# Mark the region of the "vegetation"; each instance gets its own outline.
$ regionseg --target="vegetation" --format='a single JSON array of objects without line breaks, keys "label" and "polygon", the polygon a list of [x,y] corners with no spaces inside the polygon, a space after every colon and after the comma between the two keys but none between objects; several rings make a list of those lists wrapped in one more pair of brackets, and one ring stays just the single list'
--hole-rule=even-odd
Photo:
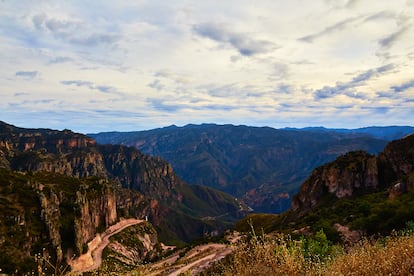
[{"label": "vegetation", "polygon": [[339,133],[334,131],[320,130],[307,131],[274,129],[266,127],[262,128],[242,126],[204,124],[206,125],[190,125],[183,127],[171,127],[139,132],[117,133],[104,133],[92,135],[99,143],[108,143],[135,146],[139,144],[139,148],[142,152],[155,156],[160,156],[172,164],[177,174],[188,183],[210,186],[238,197],[245,197],[246,203],[257,212],[280,213],[290,208],[290,197],[296,192],[300,185],[314,168],[335,159],[339,155],[352,150],[364,150],[371,153],[377,153],[383,149],[387,141],[372,138],[363,133]]},{"label": "vegetation", "polygon": [[[52,240],[51,233],[53,233],[56,242],[61,242],[62,249],[75,248],[75,219],[80,219],[80,204],[77,200],[77,193],[90,200],[105,192],[111,184],[96,177],[81,179],[44,172],[29,172],[25,173],[19,172],[13,172],[6,169],[0,168],[0,214],[2,214],[0,222],[0,269],[6,273],[16,273],[21,274],[36,270],[36,264],[40,261],[50,264],[57,263],[57,249]],[[52,269],[60,269],[61,264],[66,267],[64,261]],[[53,268],[49,267],[49,271]]]},{"label": "vegetation", "polygon": [[339,199],[334,200],[328,197],[323,200],[318,206],[309,212],[303,215],[290,211],[280,215],[264,214],[252,214],[241,220],[236,225],[236,230],[243,232],[249,231],[250,223],[257,229],[262,229],[266,234],[275,231],[286,233],[290,233],[297,229],[308,227],[313,234],[322,229],[331,241],[339,241],[340,237],[338,232],[334,229],[334,224],[349,225],[351,230],[361,230],[368,235],[374,235],[378,234],[387,235],[391,233],[393,229],[401,229],[406,221],[414,220],[414,189],[391,200],[386,191]]},{"label": "vegetation", "polygon": [[327,239],[322,230],[317,232],[314,236],[297,240],[292,239],[289,235],[279,234],[275,236],[257,235],[253,232],[252,237],[238,245],[234,253],[205,272],[204,275],[410,275],[414,273],[414,246],[413,223],[408,223],[408,228],[398,234],[394,233],[387,237],[376,240],[365,239],[353,246],[347,248],[333,244]]}]

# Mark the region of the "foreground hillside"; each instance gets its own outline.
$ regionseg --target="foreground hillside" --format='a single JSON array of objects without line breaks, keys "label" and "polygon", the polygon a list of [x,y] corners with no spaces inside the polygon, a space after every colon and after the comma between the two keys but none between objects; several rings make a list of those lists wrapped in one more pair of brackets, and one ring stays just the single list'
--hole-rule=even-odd
[{"label": "foreground hillside", "polygon": [[414,235],[412,226],[401,233],[375,241],[371,240],[364,240],[352,246],[344,247],[340,245],[332,245],[322,233],[314,238],[294,240],[286,236],[271,237],[255,236],[251,239],[240,244],[232,255],[200,275],[256,275],[260,276],[271,275],[396,275],[412,275],[414,271]]},{"label": "foreground hillside", "polygon": [[414,207],[414,134],[401,139],[391,142],[377,157],[361,151],[351,152],[339,157],[334,161],[317,168],[302,185],[298,194],[294,197],[291,209],[282,215],[260,214],[253,214],[240,221],[236,228],[248,236],[235,250],[233,254],[209,270],[205,275],[217,274],[222,275],[412,275],[414,271],[414,215],[412,211]]},{"label": "foreground hillside", "polygon": [[6,272],[19,271],[19,273],[32,270],[34,265],[34,256],[39,254],[43,257],[50,257],[57,262],[65,262],[73,255],[79,255],[87,249],[87,242],[124,217],[143,219],[145,216],[158,232],[160,241],[170,243],[179,243],[188,242],[204,235],[219,232],[229,227],[243,212],[242,207],[233,197],[207,187],[187,185],[176,176],[169,164],[159,158],[148,157],[135,149],[122,146],[98,146],[93,139],[67,130],[61,131],[46,129],[24,129],[0,122],[0,206],[3,217],[0,221],[0,268]]},{"label": "foreground hillside", "polygon": [[[404,135],[409,131],[414,129],[405,128],[385,129],[364,129],[346,132],[340,130],[318,129],[280,129],[225,125],[210,125],[188,125],[184,127],[178,127],[174,126],[146,131],[134,132],[114,132],[95,134],[90,134],[101,144],[121,144],[135,147],[152,156],[160,156],[172,164],[178,175],[188,182],[210,186],[241,198],[257,212],[281,213],[289,208],[292,196],[313,169],[327,162],[332,161],[338,156],[352,150],[363,150],[373,154],[380,152],[388,142],[382,138]],[[378,139],[371,135],[374,131],[377,135]]]}]

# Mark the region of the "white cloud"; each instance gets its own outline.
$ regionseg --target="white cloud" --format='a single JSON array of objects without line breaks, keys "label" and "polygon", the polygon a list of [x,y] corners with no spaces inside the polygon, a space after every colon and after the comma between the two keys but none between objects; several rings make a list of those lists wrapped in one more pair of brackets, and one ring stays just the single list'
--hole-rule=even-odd
[{"label": "white cloud", "polygon": [[[100,130],[118,130],[150,128],[164,125],[208,122],[282,126],[323,125],[341,127],[355,127],[374,124],[412,124],[409,120],[414,103],[412,88],[414,42],[414,4],[403,0],[385,1],[344,0],[340,1],[322,0],[307,2],[297,0],[287,1],[259,0],[255,2],[244,0],[232,0],[220,2],[176,0],[164,3],[144,0],[136,1],[1,1],[0,6],[0,86],[2,120],[27,126],[70,128],[83,131],[95,127]],[[364,116],[364,120],[356,120],[357,116]]]}]

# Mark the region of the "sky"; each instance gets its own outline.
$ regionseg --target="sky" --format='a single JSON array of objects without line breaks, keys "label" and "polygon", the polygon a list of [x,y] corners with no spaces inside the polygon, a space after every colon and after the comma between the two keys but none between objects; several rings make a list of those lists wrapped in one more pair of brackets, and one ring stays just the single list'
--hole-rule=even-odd
[{"label": "sky", "polygon": [[414,113],[414,0],[226,0],[194,1],[184,0],[50,1],[0,0],[0,120],[20,127],[66,129],[87,133],[106,131],[129,131],[150,129],[172,125],[211,123],[257,126],[284,127],[324,126],[334,128],[355,128],[368,126],[413,125]]}]

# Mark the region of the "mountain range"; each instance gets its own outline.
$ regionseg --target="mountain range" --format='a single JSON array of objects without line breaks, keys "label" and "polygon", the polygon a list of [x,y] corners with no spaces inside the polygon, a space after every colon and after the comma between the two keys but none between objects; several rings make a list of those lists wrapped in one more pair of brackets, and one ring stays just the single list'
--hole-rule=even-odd
[{"label": "mountain range", "polygon": [[204,124],[200,125],[189,125],[182,127],[173,126],[145,131],[127,132],[110,132],[94,134],[88,134],[101,144],[120,144],[134,147],[151,156],[159,156],[171,163],[177,174],[186,182],[208,186],[223,191],[241,199],[257,212],[280,213],[287,210],[290,206],[293,194],[297,192],[301,184],[312,171],[316,167],[333,160],[340,155],[350,151],[363,150],[373,154],[379,153],[390,140],[401,138],[414,131],[413,127],[398,126],[382,127],[372,127],[356,129],[328,129],[324,128],[284,129],[276,129],[268,127],[256,127],[225,125]]},{"label": "mountain range", "polygon": [[[319,129],[288,129],[254,128],[242,126],[191,125],[184,128],[172,127],[145,132],[145,140],[135,140],[155,152],[159,147],[188,161],[189,156],[200,162],[199,173],[213,164],[218,177],[221,164],[248,174],[247,187],[234,185],[235,194],[250,195],[252,199],[282,198],[281,193],[275,195],[271,192],[296,188],[297,193],[285,192],[285,201],[291,203],[289,210],[281,214],[252,214],[245,217],[250,209],[239,200],[225,193],[206,186],[186,184],[174,171],[172,166],[160,157],[147,155],[134,147],[117,144],[99,144],[88,136],[68,130],[26,129],[0,122],[0,257],[1,272],[19,274],[40,271],[39,259],[61,264],[89,250],[88,242],[95,240],[125,218],[148,220],[127,229],[114,236],[105,257],[111,265],[138,265],[144,260],[153,261],[163,255],[163,243],[180,245],[201,237],[214,236],[221,231],[232,227],[237,220],[236,229],[243,232],[261,228],[265,232],[285,232],[295,236],[307,236],[322,230],[331,241],[354,242],[364,235],[388,234],[395,229],[401,229],[407,221],[414,221],[414,136],[406,133],[410,128],[378,129],[369,130],[370,134],[351,131]],[[287,184],[253,186],[250,182],[267,178],[261,174],[276,169],[277,173],[269,176],[285,177],[290,180]],[[377,137],[386,138],[384,132],[388,138],[403,135],[402,139],[387,142]],[[297,187],[293,186],[307,170],[311,171]],[[217,186],[227,188],[224,176],[222,182],[216,182]],[[326,158],[331,160],[311,169]],[[110,133],[109,138],[116,134],[124,137],[123,133]],[[155,138],[150,138],[154,131],[158,134]],[[348,147],[357,150],[347,152]]]},{"label": "mountain range", "polygon": [[60,131],[47,129],[23,129],[0,121],[0,212],[2,216],[0,223],[0,262],[2,271],[12,274],[17,267],[20,273],[34,270],[36,253],[45,257],[50,256],[57,262],[66,261],[72,254],[79,255],[83,252],[87,243],[99,233],[122,218],[147,218],[155,227],[162,242],[170,244],[181,244],[228,228],[247,211],[242,204],[228,194],[204,186],[188,185],[175,174],[170,164],[157,157],[145,155],[135,148],[118,145],[99,145],[90,137],[67,130]]}]

